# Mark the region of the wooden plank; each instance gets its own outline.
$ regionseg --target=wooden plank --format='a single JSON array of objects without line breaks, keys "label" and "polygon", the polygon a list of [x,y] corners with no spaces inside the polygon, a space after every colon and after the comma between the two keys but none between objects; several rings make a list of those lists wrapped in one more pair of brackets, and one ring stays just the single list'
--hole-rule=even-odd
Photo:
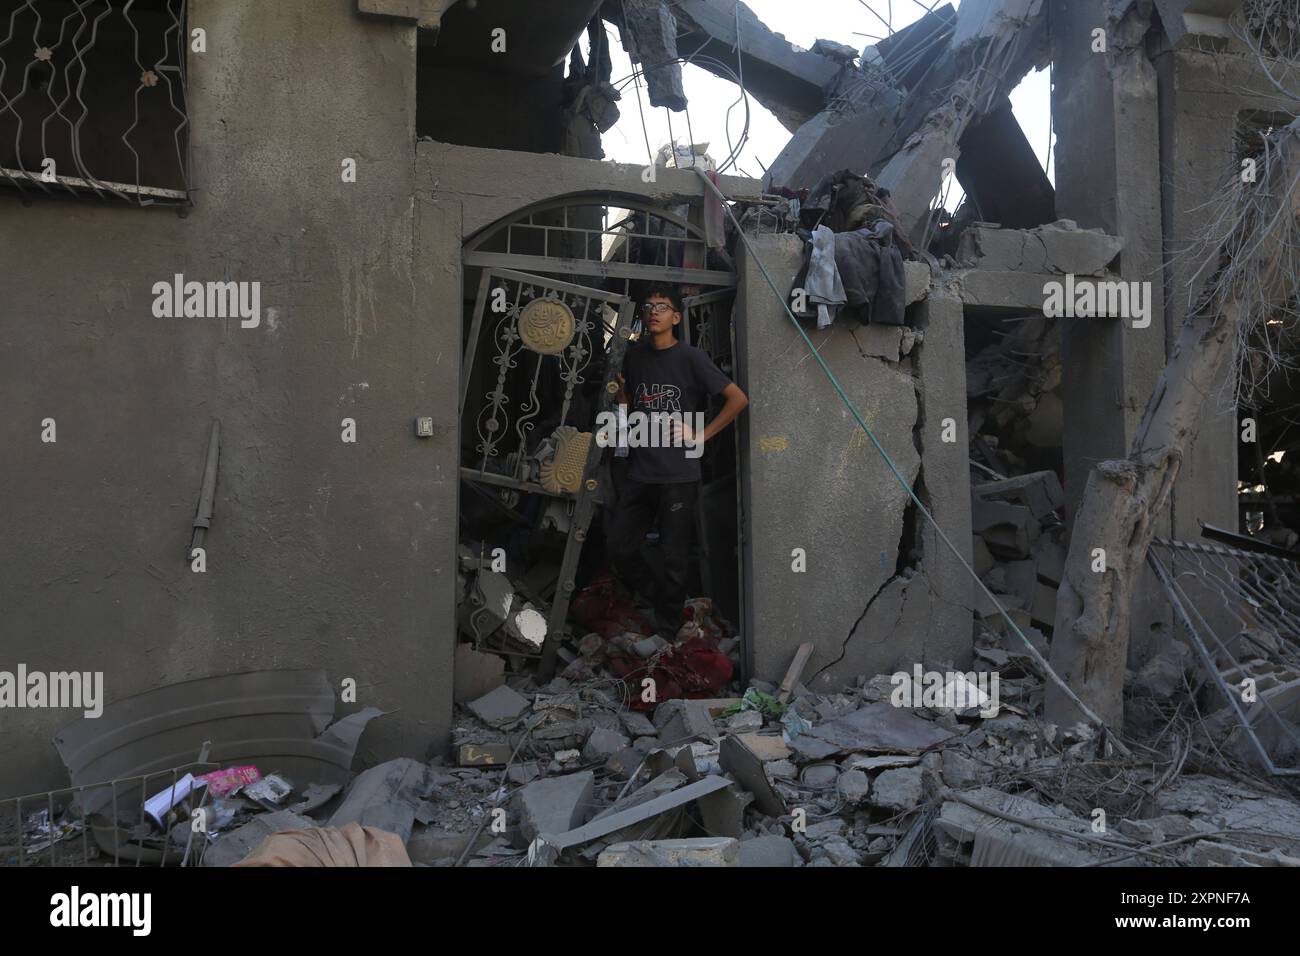
[{"label": "wooden plank", "polygon": [[795,685],[798,682],[807,663],[815,649],[815,645],[811,642],[804,642],[799,647],[781,683],[777,698],[782,703],[787,703]]}]

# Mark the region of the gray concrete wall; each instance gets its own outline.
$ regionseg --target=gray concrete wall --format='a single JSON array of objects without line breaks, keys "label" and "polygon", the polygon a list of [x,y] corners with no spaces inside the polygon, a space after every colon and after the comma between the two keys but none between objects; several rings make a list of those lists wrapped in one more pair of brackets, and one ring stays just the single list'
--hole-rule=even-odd
[{"label": "gray concrete wall", "polygon": [[[460,233],[455,211],[414,202],[415,27],[356,17],[353,0],[284,0],[256,5],[190,0],[190,25],[207,29],[208,53],[189,55],[195,206],[189,214],[88,203],[41,201],[28,208],[0,195],[0,443],[5,532],[0,538],[0,669],[103,670],[109,700],[188,678],[267,667],[323,666],[333,681],[355,678],[361,704],[401,710],[372,723],[358,752],[362,762],[445,744],[450,728],[455,515],[454,408],[459,349],[458,266],[445,258]],[[49,738],[71,711],[0,710],[0,795],[56,785],[64,778]],[[261,281],[262,325],[246,330],[235,320],[154,318],[152,285],[176,273],[192,280]],[[223,450],[206,574],[192,573],[185,559],[212,418],[223,422]],[[444,426],[432,441],[413,438],[412,418],[431,414]],[[344,156],[360,163],[356,184],[340,182]],[[41,419],[57,419],[57,444],[41,443]],[[357,444],[339,440],[344,416],[357,420]]]},{"label": "gray concrete wall", "polygon": [[[833,389],[748,255],[739,262],[740,298],[737,344],[741,382],[751,401],[741,425],[747,573],[750,583],[747,625],[750,673],[766,680],[780,680],[800,642],[814,640],[817,649],[805,672],[806,680],[845,651],[841,660],[809,685],[819,690],[841,686],[855,675],[891,670],[900,659],[970,659],[972,613],[960,566],[927,529],[917,544],[907,522],[908,496]],[[969,487],[966,475],[964,360],[961,307],[954,299],[914,305],[910,320],[925,328],[926,343],[900,356],[898,329],[837,322],[825,331],[808,331],[815,346],[908,482],[917,484],[946,532],[968,557],[970,537]],[[794,236],[760,236],[752,242],[779,289],[787,291],[800,265],[800,241]],[[939,438],[940,422],[948,416],[959,422],[958,442],[943,444]],[[806,572],[794,571],[794,549],[806,553]]]}]

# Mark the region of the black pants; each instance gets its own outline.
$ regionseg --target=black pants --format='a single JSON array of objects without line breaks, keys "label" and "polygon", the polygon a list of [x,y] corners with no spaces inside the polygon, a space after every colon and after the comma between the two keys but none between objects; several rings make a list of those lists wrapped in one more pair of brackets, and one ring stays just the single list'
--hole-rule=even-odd
[{"label": "black pants", "polygon": [[608,530],[611,555],[616,572],[628,587],[635,589],[645,583],[638,580],[639,569],[636,560],[647,533],[657,518],[661,556],[661,568],[655,569],[657,582],[654,595],[656,626],[662,631],[675,634],[681,623],[683,606],[687,595],[687,580],[690,553],[696,518],[699,482],[649,484],[627,479],[620,488]]}]

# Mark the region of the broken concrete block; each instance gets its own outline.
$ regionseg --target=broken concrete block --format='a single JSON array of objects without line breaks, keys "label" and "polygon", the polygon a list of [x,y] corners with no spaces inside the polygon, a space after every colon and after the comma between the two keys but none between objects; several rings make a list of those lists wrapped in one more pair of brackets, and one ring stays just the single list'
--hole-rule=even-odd
[{"label": "broken concrete block", "polygon": [[774,734],[766,734],[753,733],[747,734],[733,735],[764,762],[789,758],[791,754],[790,748],[785,745],[782,736]]},{"label": "broken concrete block", "polygon": [[910,305],[928,296],[931,275],[930,265],[923,261],[909,261],[904,261],[905,285],[905,306]]},{"label": "broken concrete block", "polygon": [[1007,591],[1023,599],[1026,607],[1035,600],[1038,585],[1036,567],[1036,562],[1032,560],[1010,561],[1002,566],[1005,573],[1005,582]]},{"label": "broken concrete block", "polygon": [[529,709],[529,703],[527,699],[504,684],[485,695],[467,704],[467,708],[484,722],[494,726],[507,724],[517,719]]},{"label": "broken concrete block", "polygon": [[[730,735],[722,739],[719,758],[722,769],[733,776],[745,789],[754,794],[757,807],[770,816],[780,816],[787,812],[785,801],[771,784],[764,769],[764,753],[777,753],[775,746],[760,742],[765,740],[758,734],[737,736]],[[779,738],[772,738],[788,754]]]},{"label": "broken concrete block", "polygon": [[1037,539],[1039,532],[1039,522],[1034,519],[1028,508],[1003,502],[972,497],[972,531],[983,539],[991,552],[997,556],[1015,558],[1028,558],[1032,552],[1032,543]]},{"label": "broken concrete block", "polygon": [[627,748],[609,757],[605,764],[606,769],[610,771],[616,778],[623,780],[630,779],[640,766],[643,760],[643,754],[638,750],[631,748]]},{"label": "broken concrete block", "polygon": [[1037,273],[1046,272],[1046,254],[1042,243],[1027,230],[997,228],[986,224],[973,224],[963,232],[959,240],[956,258],[959,265],[987,270],[1018,271]]},{"label": "broken concrete block", "polygon": [[855,849],[842,837],[838,837],[823,842],[818,848],[836,867],[856,867],[862,865],[861,854]]},{"label": "broken concrete block", "polygon": [[588,763],[605,761],[628,748],[630,743],[628,738],[617,732],[598,727],[590,734],[582,750],[582,759]]},{"label": "broken concrete block", "polygon": [[743,867],[795,867],[797,854],[794,843],[788,837],[769,835],[742,841],[739,847],[737,865]]},{"label": "broken concrete block", "polygon": [[654,716],[654,722],[660,738],[669,746],[690,741],[699,737],[716,737],[717,731],[708,706],[716,702],[701,700],[678,700],[665,701],[657,707]]},{"label": "broken concrete block", "polygon": [[509,782],[516,785],[522,786],[537,778],[540,772],[538,762],[534,760],[515,764],[510,767],[506,775]]},{"label": "broken concrete block", "polygon": [[1038,583],[1035,588],[1033,600],[1030,610],[1032,622],[1042,627],[1054,627],[1056,614],[1056,603],[1057,587],[1050,585]]},{"label": "broken concrete block", "polygon": [[739,841],[733,838],[701,838],[626,842],[611,845],[600,854],[597,860],[597,867],[676,866],[736,866],[739,853]]},{"label": "broken concrete block", "polygon": [[870,781],[867,775],[860,770],[848,770],[840,775],[837,782],[838,790],[848,804],[855,807],[867,798],[870,788]]},{"label": "broken concrete block", "polygon": [[728,733],[739,734],[761,731],[764,722],[762,714],[757,711],[749,711],[742,711],[727,718],[725,727]]},{"label": "broken concrete block", "polygon": [[976,485],[971,492],[975,498],[991,501],[1001,501],[1024,505],[1039,522],[1052,516],[1064,503],[1064,491],[1054,471],[1040,471],[1003,480]]},{"label": "broken concrete block", "polygon": [[842,837],[847,829],[847,823],[844,819],[837,817],[832,818],[809,825],[803,833],[803,837],[810,842],[814,842],[835,837]]},{"label": "broken concrete block", "polygon": [[1047,583],[1059,586],[1063,577],[1066,558],[1066,549],[1057,541],[1042,539],[1036,547],[1038,577]]},{"label": "broken concrete block", "polygon": [[701,816],[701,821],[706,831],[712,835],[739,838],[744,834],[744,811],[754,800],[754,795],[735,785],[700,798],[697,802]]},{"label": "broken concrete block", "polygon": [[669,6],[656,0],[624,0],[625,19],[624,24],[626,34],[624,41],[633,62],[642,64],[651,105],[678,111],[685,110],[687,102],[682,81],[682,67],[678,60],[677,46],[678,24]]},{"label": "broken concrete block", "polygon": [[455,703],[462,704],[481,697],[503,684],[505,660],[496,654],[480,652],[469,643],[461,643],[456,646],[454,663],[453,698]]},{"label": "broken concrete block", "polygon": [[511,818],[514,822],[513,840],[515,847],[526,848],[539,834],[561,834],[582,825],[590,815],[593,805],[594,774],[589,770],[576,773],[545,778],[532,782],[514,794],[511,801]]},{"label": "broken concrete block", "polygon": [[801,776],[801,781],[805,786],[819,790],[828,789],[834,786],[839,776],[839,770],[835,764],[819,764],[805,767]]},{"label": "broken concrete block", "polygon": [[1079,229],[1068,219],[1038,227],[1030,233],[1043,249],[1046,271],[1060,274],[1093,275],[1099,276],[1105,274],[1124,246],[1124,240],[1095,229],[1085,230]]},{"label": "broken concrete block", "polygon": [[942,777],[946,785],[955,790],[960,790],[978,786],[981,778],[980,766],[975,760],[955,749],[945,749],[942,755]]},{"label": "broken concrete block", "polygon": [[351,783],[340,805],[329,818],[328,826],[339,827],[355,822],[363,826],[372,826],[396,834],[404,844],[410,837],[417,812],[433,789],[428,766],[410,758],[398,758],[365,770]]},{"label": "broken concrete block", "polygon": [[910,767],[886,770],[877,775],[872,787],[871,801],[874,806],[897,811],[913,810],[923,799],[923,780],[921,767]]},{"label": "broken concrete block", "polygon": [[769,780],[786,779],[793,780],[798,777],[798,769],[791,760],[781,759],[770,761],[764,764],[764,771]]},{"label": "broken concrete block", "polygon": [[635,711],[626,711],[619,714],[622,723],[632,737],[657,736],[657,731],[655,725],[645,714]]}]

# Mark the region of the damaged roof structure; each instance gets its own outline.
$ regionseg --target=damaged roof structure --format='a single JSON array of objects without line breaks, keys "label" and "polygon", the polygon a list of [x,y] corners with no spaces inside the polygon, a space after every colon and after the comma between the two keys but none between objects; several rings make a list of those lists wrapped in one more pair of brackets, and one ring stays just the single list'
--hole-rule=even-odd
[{"label": "damaged roof structure", "polygon": [[[15,412],[0,483],[14,526],[0,541],[0,601],[11,638],[0,671],[0,862],[9,865],[565,867],[1300,866],[1300,638],[1291,586],[1300,582],[1300,432],[1292,428],[1300,269],[1300,46],[1293,0],[917,0],[905,27],[868,2],[841,34],[798,47],[737,0],[445,0],[287,0],[240,9],[203,0],[104,4],[93,32],[84,3],[0,0],[1,399]],[[632,492],[625,432],[611,441],[629,354],[654,338],[643,302],[670,287],[681,340],[748,398],[741,416],[703,444],[684,575],[688,598],[666,632],[653,596],[671,572],[667,508],[632,542],[640,573],[622,573],[611,514]],[[729,81],[791,134],[757,179],[736,174],[743,145],[687,124],[693,69]],[[686,131],[633,165],[604,160],[610,130],[642,119],[647,106],[687,115]],[[1050,178],[1010,102],[1026,75],[1050,68],[1054,172]],[[860,50],[854,36],[884,25],[886,35]],[[617,77],[615,43],[635,72]]]}]

